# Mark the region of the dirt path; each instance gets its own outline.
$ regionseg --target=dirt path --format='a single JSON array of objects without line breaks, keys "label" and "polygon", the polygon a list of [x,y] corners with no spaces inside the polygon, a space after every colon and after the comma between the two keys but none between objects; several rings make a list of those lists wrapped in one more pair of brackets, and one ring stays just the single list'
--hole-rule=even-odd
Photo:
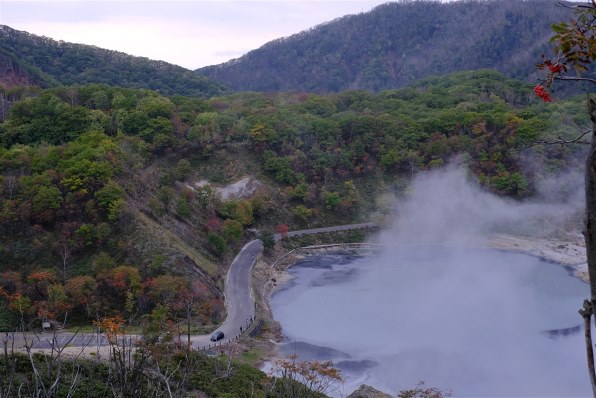
[{"label": "dirt path", "polygon": [[[323,233],[343,231],[362,229],[378,228],[378,224],[371,222],[366,222],[368,223],[353,224],[325,227],[310,229],[291,231],[285,233],[285,236],[289,238],[294,237],[305,235]],[[276,233],[274,236],[275,241],[278,241],[282,239],[282,234]]]}]

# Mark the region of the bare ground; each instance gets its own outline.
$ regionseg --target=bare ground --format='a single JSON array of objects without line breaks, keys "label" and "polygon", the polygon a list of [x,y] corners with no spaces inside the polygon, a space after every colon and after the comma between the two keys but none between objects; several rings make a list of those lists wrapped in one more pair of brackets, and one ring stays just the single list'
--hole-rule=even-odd
[{"label": "bare ground", "polygon": [[509,234],[497,234],[490,237],[488,241],[488,247],[522,252],[537,256],[551,262],[571,267],[576,277],[588,282],[585,242],[580,232],[576,231],[562,233],[556,237],[538,237],[524,236]]}]

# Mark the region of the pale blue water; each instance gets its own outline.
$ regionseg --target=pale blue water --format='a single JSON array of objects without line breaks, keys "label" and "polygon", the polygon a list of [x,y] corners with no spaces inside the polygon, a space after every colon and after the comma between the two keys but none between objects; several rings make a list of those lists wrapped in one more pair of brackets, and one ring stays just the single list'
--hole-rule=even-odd
[{"label": "pale blue water", "polygon": [[295,352],[303,359],[331,359],[342,368],[347,379],[346,385],[333,395],[345,396],[363,382],[394,394],[400,390],[413,387],[422,379],[429,386],[452,390],[455,396],[563,397],[587,396],[591,393],[585,363],[583,330],[571,329],[568,335],[546,332],[579,326],[582,321],[577,312],[589,292],[588,285],[571,276],[565,268],[527,255],[491,250],[434,248],[352,260],[339,255],[312,258],[289,269],[295,278],[292,284],[271,298],[273,317],[280,322],[289,343],[282,349],[287,353]]}]

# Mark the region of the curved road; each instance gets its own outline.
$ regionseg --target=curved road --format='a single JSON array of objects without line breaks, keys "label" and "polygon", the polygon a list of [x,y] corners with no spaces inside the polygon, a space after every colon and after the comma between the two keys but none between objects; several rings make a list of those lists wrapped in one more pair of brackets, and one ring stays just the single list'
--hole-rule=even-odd
[{"label": "curved road", "polygon": [[[225,321],[217,330],[222,331],[225,336],[218,344],[234,338],[241,333],[240,326],[244,332],[254,316],[255,303],[251,287],[251,273],[257,257],[263,251],[263,243],[259,240],[253,240],[245,245],[234,259],[228,271],[225,286],[225,303],[228,315]],[[327,232],[369,228],[377,227],[376,223],[364,223],[295,231],[290,231],[285,235],[289,237]],[[106,340],[96,337],[92,339],[92,335],[78,334],[69,344],[75,346],[81,340],[81,344],[104,345]],[[210,335],[191,336],[192,345],[196,348],[203,348],[214,344],[210,340]],[[39,341],[33,344],[39,348],[49,345],[49,339],[43,343]],[[66,332],[62,338],[65,344],[70,340],[72,334]],[[274,237],[276,241],[281,239],[281,234],[275,234]]]},{"label": "curved road", "polygon": [[[217,329],[223,332],[225,336],[223,341],[227,341],[231,338],[235,337],[241,333],[240,327],[242,327],[242,331],[246,330],[250,320],[254,318],[254,312],[255,306],[251,286],[251,272],[257,257],[263,251],[263,243],[259,240],[253,240],[244,246],[232,263],[228,271],[225,286],[225,302],[228,314],[227,318],[221,326]],[[194,347],[201,348],[213,344],[210,340],[210,335],[205,336],[195,336],[190,338]]]},{"label": "curved road", "polygon": [[[254,318],[255,305],[251,287],[251,272],[258,256],[263,251],[263,243],[259,240],[253,240],[244,246],[232,263],[228,271],[225,286],[225,304],[227,308],[228,315],[225,321],[217,330],[223,331],[225,336],[218,344],[225,342],[239,335],[241,325],[244,332],[249,321]],[[35,348],[50,348],[53,344],[61,347],[65,345],[74,346],[85,346],[108,345],[104,335],[99,336],[95,334],[75,334],[68,332],[60,332],[55,336],[53,331],[35,336],[30,333],[9,335],[5,337],[10,347],[13,338],[16,347],[21,347],[28,343]],[[192,345],[196,348],[203,348],[215,344],[210,339],[210,335],[191,336]],[[182,335],[182,342],[187,341]]]},{"label": "curved road", "polygon": [[[223,342],[227,341],[241,334],[240,326],[244,332],[250,321],[255,316],[254,312],[255,304],[251,287],[251,272],[257,257],[263,251],[263,243],[259,240],[253,240],[244,246],[232,263],[228,272],[225,285],[225,304],[228,312],[228,316],[222,325],[217,329],[223,332],[225,336]],[[311,234],[359,229],[373,228],[377,227],[377,223],[362,223],[294,231],[290,231],[285,235],[289,237]],[[202,348],[214,343],[210,341],[210,335],[190,337],[194,347]],[[275,234],[273,238],[277,241],[282,238],[280,234]]]},{"label": "curved road", "polygon": [[[254,312],[255,304],[251,287],[251,272],[257,257],[263,251],[263,243],[259,240],[253,240],[244,246],[232,263],[228,272],[225,285],[225,304],[228,312],[228,316],[222,325],[217,329],[223,332],[225,336],[223,342],[238,336],[241,332],[240,327],[245,331],[250,319],[254,319]],[[311,234],[359,229],[374,228],[379,226],[375,223],[362,223],[294,231],[290,231],[285,235],[289,237]],[[195,348],[202,348],[214,343],[210,341],[210,335],[190,337]],[[282,238],[280,234],[275,234],[273,238],[277,241]]]}]

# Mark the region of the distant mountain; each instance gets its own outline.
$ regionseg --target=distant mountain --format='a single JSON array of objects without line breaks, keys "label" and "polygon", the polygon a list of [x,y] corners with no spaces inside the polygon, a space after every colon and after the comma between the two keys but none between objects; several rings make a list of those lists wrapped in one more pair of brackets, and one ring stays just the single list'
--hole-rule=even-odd
[{"label": "distant mountain", "polygon": [[456,71],[486,68],[495,69],[513,77],[527,79],[535,73],[535,65],[542,55],[551,53],[548,42],[551,35],[550,24],[570,18],[570,11],[553,0],[493,0],[489,1],[463,1],[444,3],[433,1],[404,1],[384,4],[367,13],[343,17],[289,37],[275,40],[239,58],[219,65],[202,68],[197,71],[235,91],[299,91],[332,92],[348,89],[362,89],[376,91],[404,86],[410,82],[431,75],[441,75]]},{"label": "distant mountain", "polygon": [[178,94],[187,96],[210,97],[221,93],[223,88],[196,72],[168,63],[130,55],[93,46],[56,41],[49,38],[15,30],[7,26],[0,25],[0,85],[8,88],[20,85],[38,85],[45,88],[61,85],[79,85],[93,83],[98,83],[131,88],[144,88],[154,90],[166,95]]}]

